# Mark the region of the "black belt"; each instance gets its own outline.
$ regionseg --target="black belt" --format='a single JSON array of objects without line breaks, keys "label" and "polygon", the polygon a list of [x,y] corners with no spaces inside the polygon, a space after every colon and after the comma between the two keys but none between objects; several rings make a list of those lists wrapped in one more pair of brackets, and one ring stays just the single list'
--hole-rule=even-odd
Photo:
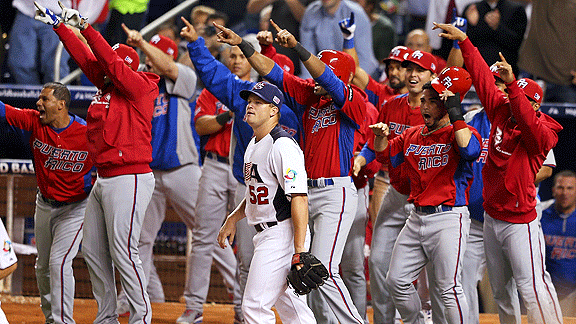
[{"label": "black belt", "polygon": [[229,158],[227,157],[219,156],[218,154],[208,151],[205,156],[211,159],[216,160],[219,162],[229,164]]},{"label": "black belt", "polygon": [[414,207],[417,213],[430,214],[445,212],[450,211],[454,208],[452,206],[440,205],[436,206],[416,206]]},{"label": "black belt", "polygon": [[317,188],[322,188],[330,185],[334,185],[334,180],[330,178],[327,178],[323,179],[308,179],[307,181],[308,187]]},{"label": "black belt", "polygon": [[42,201],[54,208],[58,208],[72,204],[77,203],[75,202],[65,202],[49,199],[44,196],[40,194],[40,199],[41,197]]},{"label": "black belt", "polygon": [[276,221],[272,221],[270,222],[266,222],[255,224],[254,226],[257,232],[261,232],[266,229],[270,227],[276,226],[279,223]]}]

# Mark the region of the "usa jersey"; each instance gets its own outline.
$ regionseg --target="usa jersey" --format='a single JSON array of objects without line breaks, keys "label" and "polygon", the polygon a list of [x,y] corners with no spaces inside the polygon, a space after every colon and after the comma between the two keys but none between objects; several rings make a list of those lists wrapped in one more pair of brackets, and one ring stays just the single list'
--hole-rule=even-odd
[{"label": "usa jersey", "polygon": [[483,223],[484,217],[483,199],[482,195],[483,187],[482,170],[487,159],[488,151],[488,147],[491,124],[483,108],[468,112],[463,116],[467,124],[475,128],[482,138],[482,143],[480,156],[473,162],[472,166],[474,178],[472,183],[470,186],[468,208],[470,213],[470,217]]},{"label": "usa jersey", "polygon": [[[229,155],[231,134],[232,130],[233,119],[230,119],[220,130],[214,133],[210,134],[208,139],[204,147],[205,151],[213,152],[221,156],[227,157]],[[204,116],[210,116],[217,115],[229,111],[228,107],[220,102],[217,98],[206,89],[203,89],[196,102],[196,107],[194,121],[196,122],[199,117]]]},{"label": "usa jersey", "polygon": [[559,298],[569,294],[576,290],[576,211],[568,215],[559,215],[553,205],[544,211],[543,210],[541,222],[542,230],[544,234],[546,243],[546,269],[550,274]]},{"label": "usa jersey", "polygon": [[37,110],[15,108],[0,102],[0,118],[11,125],[31,133],[30,141],[38,187],[42,195],[46,198],[62,202],[75,202],[85,199],[92,189],[92,177],[93,163],[87,149],[86,122],[78,116],[70,114],[70,124],[62,129],[56,129],[40,123],[39,114]]},{"label": "usa jersey", "polygon": [[191,163],[198,164],[198,153],[191,127],[192,112],[189,103],[190,98],[194,95],[197,76],[192,69],[184,65],[177,63],[178,71],[178,77],[175,82],[167,78],[162,78],[159,84],[159,94],[155,101],[152,123],[152,161],[150,164],[151,169],[163,170],[167,170]]},{"label": "usa jersey", "polygon": [[263,222],[281,221],[291,217],[291,207],[290,198],[292,194],[306,194],[308,189],[307,184],[307,177],[305,169],[303,152],[293,138],[279,126],[276,126],[264,137],[257,142],[253,136],[247,148],[244,159],[244,173],[246,188],[246,206],[245,211],[248,224],[252,225]]},{"label": "usa jersey", "polygon": [[[198,74],[205,86],[211,93],[234,113],[234,118],[233,131],[236,142],[234,149],[233,164],[233,175],[240,183],[244,184],[243,167],[244,153],[249,142],[253,135],[253,130],[244,120],[246,105],[246,101],[239,96],[240,90],[249,90],[254,86],[255,82],[240,80],[236,75],[232,74],[228,68],[213,57],[209,51],[204,45],[204,39],[200,37],[196,41],[188,43],[187,47],[192,61]],[[279,123],[283,129],[296,139],[297,139],[301,130],[299,121],[295,114],[287,107],[284,104],[280,109],[281,116]]]},{"label": "usa jersey", "polygon": [[308,176],[313,179],[325,177],[341,177],[348,176],[350,170],[354,147],[354,139],[355,133],[364,122],[366,113],[365,102],[366,96],[364,92],[357,87],[352,85],[347,86],[335,76],[333,72],[327,66],[323,74],[315,80],[331,95],[330,99],[314,94],[314,83],[312,79],[304,80],[285,72],[276,64],[268,75],[263,77],[283,91],[286,103],[301,120],[303,128],[303,144]]},{"label": "usa jersey", "polygon": [[468,189],[473,177],[471,162],[476,160],[480,154],[480,137],[476,130],[469,126],[473,134],[467,146],[463,148],[458,147],[452,124],[437,130],[429,134],[425,125],[409,128],[399,136],[389,141],[389,146],[381,153],[389,154],[392,167],[396,167],[401,164],[405,163],[405,172],[409,178],[411,191],[408,201],[416,206],[435,206],[443,204],[450,206],[467,206]]}]

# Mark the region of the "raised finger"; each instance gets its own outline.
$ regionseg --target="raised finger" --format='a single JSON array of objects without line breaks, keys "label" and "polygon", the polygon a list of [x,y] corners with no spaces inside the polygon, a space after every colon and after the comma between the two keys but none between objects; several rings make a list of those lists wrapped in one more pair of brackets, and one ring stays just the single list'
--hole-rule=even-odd
[{"label": "raised finger", "polygon": [[507,62],[502,53],[500,52],[499,51],[499,55],[503,63],[507,63]]},{"label": "raised finger", "polygon": [[34,0],[34,4],[38,10],[42,10],[41,6],[35,1]]},{"label": "raised finger", "polygon": [[193,27],[191,23],[185,18],[182,16],[180,17],[181,19],[190,30],[191,30],[191,27]]},{"label": "raised finger", "polygon": [[280,32],[282,30],[271,18],[270,21],[271,25],[275,28],[277,32]]},{"label": "raised finger", "polygon": [[121,26],[125,33],[128,34],[129,34],[131,30],[123,23],[122,22]]},{"label": "raised finger", "polygon": [[214,27],[215,27],[221,31],[225,31],[227,28],[221,25],[220,25],[213,21],[213,23],[212,21]]},{"label": "raised finger", "polygon": [[65,7],[60,0],[59,2],[58,0],[58,5],[59,5],[61,9],[65,9]]}]

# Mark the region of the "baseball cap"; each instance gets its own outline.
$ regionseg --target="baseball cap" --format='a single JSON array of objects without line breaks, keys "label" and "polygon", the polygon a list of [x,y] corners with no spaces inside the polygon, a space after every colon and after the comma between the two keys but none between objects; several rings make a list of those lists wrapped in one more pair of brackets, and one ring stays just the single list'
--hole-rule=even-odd
[{"label": "baseball cap", "polygon": [[262,81],[257,83],[253,86],[251,90],[244,90],[240,91],[240,97],[245,100],[248,100],[249,95],[253,94],[259,97],[268,103],[272,103],[279,108],[282,106],[284,99],[282,92],[274,85],[267,82]]},{"label": "baseball cap", "polygon": [[172,56],[174,60],[177,60],[178,56],[178,48],[175,43],[174,41],[167,37],[160,35],[156,34],[151,38],[150,43],[161,50],[165,53]]},{"label": "baseball cap", "polygon": [[524,78],[517,80],[517,85],[521,88],[522,88],[526,96],[540,104],[542,103],[543,95],[543,91],[541,87],[539,86],[537,82],[528,78]]},{"label": "baseball cap", "polygon": [[495,78],[498,78],[502,83],[503,81],[503,80],[501,76],[500,77],[500,72],[496,65],[494,63],[491,67],[490,65],[490,70]]},{"label": "baseball cap", "polygon": [[419,50],[416,50],[409,55],[402,63],[402,67],[407,67],[410,62],[414,63],[423,68],[429,70],[433,73],[436,73],[437,66],[437,62],[435,57],[431,53],[423,52]]},{"label": "baseball cap", "polygon": [[122,44],[116,43],[112,48],[118,55],[122,60],[130,66],[132,70],[137,71],[139,64],[139,57],[137,53],[132,47]]},{"label": "baseball cap", "polygon": [[383,60],[384,64],[388,64],[389,61],[394,60],[400,62],[400,63],[407,59],[407,58],[412,52],[412,50],[405,46],[395,46],[390,52],[388,57]]},{"label": "baseball cap", "polygon": [[282,69],[289,73],[293,75],[294,73],[294,64],[291,59],[290,60],[287,56],[280,54],[278,54],[273,57],[274,62],[278,64]]},{"label": "baseball cap", "polygon": [[462,101],[466,94],[469,90],[472,84],[472,80],[469,74],[465,69],[453,66],[445,68],[436,78],[434,78],[431,82],[432,87],[440,94],[447,89],[455,94],[458,93],[460,94],[460,100]]}]

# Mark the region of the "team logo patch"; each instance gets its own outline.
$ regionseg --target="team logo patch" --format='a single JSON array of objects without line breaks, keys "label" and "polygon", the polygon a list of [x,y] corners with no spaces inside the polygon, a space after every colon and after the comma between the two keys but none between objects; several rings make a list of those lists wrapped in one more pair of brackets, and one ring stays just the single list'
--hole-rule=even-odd
[{"label": "team logo patch", "polygon": [[262,82],[258,82],[255,86],[254,84],[253,90],[258,90],[264,88],[264,82],[260,81]]},{"label": "team logo patch", "polygon": [[276,105],[279,105],[280,101],[280,99],[276,96],[274,96],[272,100]]},{"label": "team logo patch", "polygon": [[11,251],[12,249],[12,242],[9,240],[5,240],[4,243],[3,247],[3,251],[7,253]]},{"label": "team logo patch", "polygon": [[288,168],[286,171],[286,175],[285,173],[284,177],[286,180],[295,181],[295,180],[297,173],[295,170]]}]

